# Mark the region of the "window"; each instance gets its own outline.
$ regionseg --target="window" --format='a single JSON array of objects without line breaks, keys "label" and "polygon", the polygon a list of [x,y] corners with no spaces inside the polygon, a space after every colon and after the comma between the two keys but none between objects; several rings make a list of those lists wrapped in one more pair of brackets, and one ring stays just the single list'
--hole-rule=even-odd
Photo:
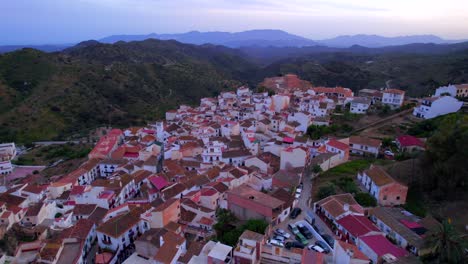
[{"label": "window", "polygon": [[397,195],[396,200],[400,200],[400,196],[398,196]]}]

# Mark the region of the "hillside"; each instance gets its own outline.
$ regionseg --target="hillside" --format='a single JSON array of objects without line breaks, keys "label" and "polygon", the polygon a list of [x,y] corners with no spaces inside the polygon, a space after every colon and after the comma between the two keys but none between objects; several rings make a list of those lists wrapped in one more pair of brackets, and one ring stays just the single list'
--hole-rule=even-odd
[{"label": "hillside", "polygon": [[199,46],[151,39],[151,40],[105,44],[94,41],[83,42],[62,52],[46,53],[31,48],[0,55],[0,141],[30,142],[36,140],[62,139],[86,136],[90,129],[105,125],[118,126],[137,125],[163,117],[166,110],[174,108],[181,104],[197,104],[202,97],[217,95],[220,91],[231,89],[243,83],[254,87],[266,77],[287,73],[294,73],[316,85],[334,86],[338,85],[348,87],[356,91],[363,88],[380,88],[387,85],[407,90],[410,96],[426,95],[440,85],[468,82],[468,50],[441,54],[417,54],[397,52],[381,53],[328,51],[297,54],[285,53],[270,63],[265,55],[272,51],[269,47],[256,53],[242,49],[231,49],[223,46],[205,45]]},{"label": "hillside", "polygon": [[437,87],[451,83],[468,83],[468,50],[440,55],[393,53],[376,54],[354,53],[315,53],[281,60],[268,65],[260,70],[257,74],[257,81],[264,76],[274,76],[279,74],[294,73],[311,82],[315,85],[332,86],[343,86],[351,88],[355,91],[365,88],[381,88],[388,85],[393,88],[399,88],[407,91],[409,96],[426,96],[433,92]]},{"label": "hillside", "polygon": [[6,54],[0,56],[0,141],[16,141],[25,142],[34,140],[62,138],[87,135],[88,129],[103,125],[121,126],[142,124],[146,121],[161,118],[166,110],[182,103],[196,103],[202,97],[215,95],[219,91],[232,88],[240,83],[243,79],[242,73],[253,67],[250,63],[232,52],[213,46],[194,46],[181,44],[173,41],[163,41],[149,40],[144,42],[118,43],[114,45],[86,42],[60,53],[44,53],[36,50],[26,49]]}]

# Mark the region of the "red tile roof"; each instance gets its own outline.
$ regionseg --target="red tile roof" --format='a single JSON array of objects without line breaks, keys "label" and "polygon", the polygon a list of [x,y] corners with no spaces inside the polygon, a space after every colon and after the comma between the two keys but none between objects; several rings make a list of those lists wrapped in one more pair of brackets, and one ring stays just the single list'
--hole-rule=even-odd
[{"label": "red tile roof", "polygon": [[368,218],[364,216],[352,215],[348,215],[338,220],[337,223],[340,225],[352,235],[352,236],[357,237],[368,234],[368,233],[373,231],[377,232],[381,232],[380,231]]},{"label": "red tile roof", "polygon": [[160,190],[167,186],[168,184],[167,180],[163,177],[161,176],[152,176],[148,178],[151,183],[159,190]]},{"label": "red tile roof", "polygon": [[413,136],[407,135],[403,135],[398,137],[397,136],[397,140],[403,148],[404,147],[415,146],[424,147],[424,143],[419,139]]},{"label": "red tile roof", "polygon": [[329,146],[345,151],[350,147],[346,144],[336,140],[332,139],[333,140],[329,140],[326,144]]},{"label": "red tile roof", "polygon": [[405,256],[409,254],[405,249],[401,248],[398,247],[393,244],[386,238],[382,235],[372,235],[368,236],[360,237],[359,239],[363,242],[370,248],[380,257],[386,254],[390,254],[398,258],[401,257]]}]

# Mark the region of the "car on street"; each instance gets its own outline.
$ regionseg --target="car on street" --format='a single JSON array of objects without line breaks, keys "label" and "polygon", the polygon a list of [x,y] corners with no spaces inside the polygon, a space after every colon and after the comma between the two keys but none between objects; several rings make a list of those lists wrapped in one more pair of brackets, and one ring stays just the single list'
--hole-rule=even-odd
[{"label": "car on street", "polygon": [[296,241],[289,241],[291,242],[286,242],[285,244],[285,248],[289,249],[294,248],[298,248],[303,249],[304,247],[305,246],[301,243]]},{"label": "car on street", "polygon": [[317,245],[311,245],[307,247],[309,250],[314,250],[320,253],[323,253],[325,250],[321,247]]},{"label": "car on street", "polygon": [[312,226],[315,231],[316,231],[320,234],[324,233],[323,232],[323,230],[319,227],[317,225],[313,224]]},{"label": "car on street", "polygon": [[297,208],[295,208],[291,211],[290,218],[294,219],[298,217],[297,216],[301,214],[302,210],[301,209],[296,207]]},{"label": "car on street", "polygon": [[269,239],[267,242],[268,244],[280,247],[284,247],[284,243],[281,242],[277,240],[273,239]]},{"label": "car on street", "polygon": [[308,244],[309,242],[299,231],[296,235],[295,233],[296,239],[296,240],[304,245],[304,246]]},{"label": "car on street", "polygon": [[334,238],[327,234],[323,234],[322,236],[323,238],[331,248],[334,248],[334,240],[335,242]]},{"label": "car on street", "polygon": [[329,253],[331,251],[327,248],[329,247],[324,243],[326,242],[320,241],[316,241],[315,245],[316,245],[320,247],[324,250],[325,253]]},{"label": "car on street", "polygon": [[313,235],[309,230],[308,228],[301,224],[298,224],[297,226],[299,230],[307,239],[311,239],[313,236]]},{"label": "car on street", "polygon": [[281,229],[277,228],[279,229],[276,229],[274,233],[277,235],[279,235],[285,237],[287,239],[291,237],[291,235],[287,232],[285,230]]},{"label": "car on street", "polygon": [[300,193],[295,193],[295,199],[299,199],[300,197]]}]

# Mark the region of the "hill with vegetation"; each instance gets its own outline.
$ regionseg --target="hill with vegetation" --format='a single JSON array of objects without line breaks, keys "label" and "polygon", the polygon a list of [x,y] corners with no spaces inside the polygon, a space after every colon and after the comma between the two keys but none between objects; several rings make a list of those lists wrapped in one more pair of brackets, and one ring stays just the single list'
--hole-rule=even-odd
[{"label": "hill with vegetation", "polygon": [[186,45],[173,41],[148,40],[143,42],[117,43],[113,45],[94,42],[85,42],[59,53],[45,53],[31,48],[0,55],[0,141],[9,141],[26,142],[37,140],[66,138],[70,136],[80,137],[87,135],[89,129],[104,125],[120,126],[137,125],[163,117],[165,111],[179,104],[196,104],[201,97],[213,96],[223,90],[232,89],[245,80],[243,74],[253,68],[252,64],[236,54],[237,51],[215,46],[198,46]]},{"label": "hill with vegetation", "polygon": [[382,53],[329,51],[305,53],[288,53],[290,49],[280,49],[277,57],[269,58],[271,47],[257,52],[241,49],[233,49],[222,46],[184,44],[171,40],[167,41],[151,40],[105,44],[90,40],[59,52],[47,53],[32,49],[25,49],[0,55],[0,141],[12,141],[23,143],[40,140],[79,138],[86,137],[91,129],[105,125],[119,127],[143,124],[163,117],[166,110],[174,108],[181,104],[197,105],[200,98],[216,95],[225,90],[230,90],[241,84],[247,84],[254,88],[266,77],[293,72],[316,85],[349,87],[355,91],[365,88],[397,87],[408,91],[409,96],[427,95],[440,85],[468,82],[468,49],[441,54],[420,54],[396,52]]}]

